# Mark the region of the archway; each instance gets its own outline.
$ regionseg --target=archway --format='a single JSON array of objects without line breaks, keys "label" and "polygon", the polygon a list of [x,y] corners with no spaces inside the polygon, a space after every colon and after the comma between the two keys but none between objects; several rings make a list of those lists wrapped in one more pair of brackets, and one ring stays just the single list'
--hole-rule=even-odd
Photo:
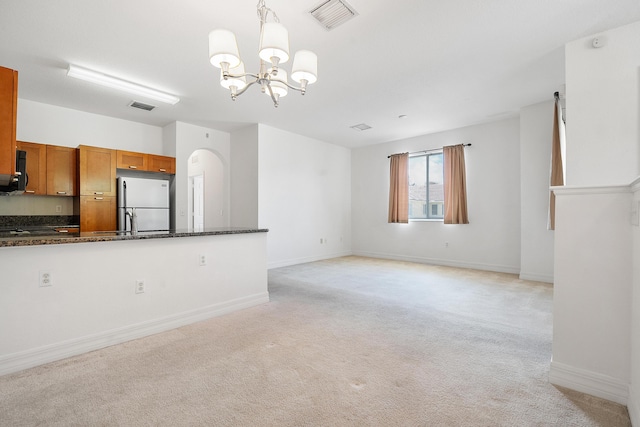
[{"label": "archway", "polygon": [[188,163],[188,231],[198,231],[203,228],[224,227],[228,225],[227,216],[227,200],[225,181],[225,165],[222,159],[213,151],[206,149],[197,149],[189,156]]}]

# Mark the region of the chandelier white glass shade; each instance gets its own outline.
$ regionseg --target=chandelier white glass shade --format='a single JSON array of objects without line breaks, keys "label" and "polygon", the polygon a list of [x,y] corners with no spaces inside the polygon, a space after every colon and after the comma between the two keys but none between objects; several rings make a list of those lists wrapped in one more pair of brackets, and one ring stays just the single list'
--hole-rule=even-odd
[{"label": "chandelier white glass shade", "polygon": [[[288,30],[282,25],[274,12],[265,6],[264,0],[259,0],[257,10],[260,21],[260,43],[258,52],[260,67],[258,74],[247,73],[241,60],[235,36],[231,31],[220,29],[213,30],[209,34],[209,57],[212,65],[221,69],[220,84],[230,91],[232,100],[234,100],[251,86],[257,83],[261,85],[261,91],[271,97],[276,108],[280,98],[286,96],[289,88],[298,91],[304,96],[308,85],[317,81],[317,55],[309,50],[300,50],[294,55],[291,79],[300,85],[296,87],[287,81],[288,74],[284,69],[280,69],[280,64],[290,61]],[[275,22],[267,22],[269,13]]]}]

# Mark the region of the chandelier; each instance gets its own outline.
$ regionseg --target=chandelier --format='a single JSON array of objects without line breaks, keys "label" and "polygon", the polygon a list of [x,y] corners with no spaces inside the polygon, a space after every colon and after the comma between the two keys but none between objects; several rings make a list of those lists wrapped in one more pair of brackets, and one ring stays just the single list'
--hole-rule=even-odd
[{"label": "chandelier", "polygon": [[[212,65],[221,69],[220,84],[230,91],[232,100],[243,94],[249,87],[257,83],[261,86],[261,91],[271,97],[275,107],[278,107],[279,99],[287,95],[289,88],[305,94],[307,85],[312,84],[317,80],[317,55],[309,50],[301,50],[295,53],[290,78],[300,85],[298,87],[288,83],[286,70],[279,68],[280,64],[286,63],[289,59],[289,41],[287,29],[282,25],[274,11],[266,7],[264,0],[260,0],[257,5],[257,12],[260,22],[260,42],[258,54],[260,59],[259,73],[255,74],[245,72],[244,64],[241,60],[235,36],[232,32],[224,29],[215,29],[209,33],[209,57]],[[269,15],[273,18],[273,22],[266,22]]]}]

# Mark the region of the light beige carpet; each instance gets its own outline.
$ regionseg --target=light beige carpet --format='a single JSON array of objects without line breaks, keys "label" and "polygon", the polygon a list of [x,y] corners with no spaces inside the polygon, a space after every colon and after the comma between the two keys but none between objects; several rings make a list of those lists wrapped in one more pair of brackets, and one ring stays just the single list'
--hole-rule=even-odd
[{"label": "light beige carpet", "polygon": [[547,378],[551,354],[552,286],[519,280],[512,275],[353,257],[348,257],[271,270],[269,274],[270,303],[157,335],[60,361],[0,378],[0,426],[492,426],[630,426],[626,407],[550,385]]}]

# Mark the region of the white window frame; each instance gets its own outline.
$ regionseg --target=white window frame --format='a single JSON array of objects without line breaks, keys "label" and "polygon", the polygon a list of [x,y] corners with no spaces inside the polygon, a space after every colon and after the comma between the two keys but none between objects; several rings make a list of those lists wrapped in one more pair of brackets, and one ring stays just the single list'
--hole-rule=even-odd
[{"label": "white window frame", "polygon": [[[409,162],[411,162],[411,158],[418,157],[426,157],[426,172],[427,196],[427,203],[428,204],[424,205],[427,211],[427,218],[411,218],[411,200],[409,197],[409,222],[444,222],[444,205],[442,211],[442,217],[430,217],[430,206],[428,202],[429,196],[429,187],[428,183],[429,171],[429,161],[428,157],[432,155],[443,155],[443,150],[429,150],[429,152],[423,152],[414,154],[409,156]],[[442,179],[444,185],[444,169]],[[411,185],[411,182],[408,183]]]}]

